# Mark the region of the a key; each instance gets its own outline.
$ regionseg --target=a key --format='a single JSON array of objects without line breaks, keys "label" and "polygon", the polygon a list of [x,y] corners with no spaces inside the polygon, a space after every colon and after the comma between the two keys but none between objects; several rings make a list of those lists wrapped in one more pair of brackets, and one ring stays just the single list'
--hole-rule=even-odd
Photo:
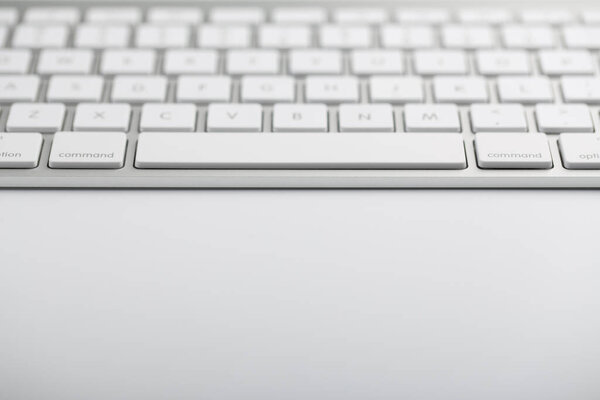
[{"label": "a key", "polygon": [[158,48],[162,49],[167,48],[179,48],[189,46],[191,32],[189,27],[185,25],[177,24],[178,25],[161,23],[162,24],[146,24],[138,26],[136,30],[135,46],[142,48]]},{"label": "a key", "polygon": [[0,133],[0,169],[11,168],[20,169],[35,168],[38,166],[43,140],[41,133],[21,133]]},{"label": "a key", "polygon": [[103,25],[99,23],[81,24],[76,28],[74,40],[74,47],[81,48],[103,49],[112,48],[123,48],[129,45],[131,34],[131,28],[127,25]]},{"label": "a key", "polygon": [[406,24],[440,24],[449,22],[451,18],[450,14],[447,9],[433,7],[425,8],[414,8],[404,7],[396,10],[395,15],[397,21]]},{"label": "a key", "polygon": [[156,54],[153,50],[139,49],[110,49],[103,52],[100,68],[101,73],[106,75],[127,74],[150,74],[155,71],[156,59]]},{"label": "a key", "polygon": [[17,8],[13,7],[1,7],[0,10],[0,24],[7,26],[11,26],[16,24],[18,22],[19,18],[19,12]]},{"label": "a key", "polygon": [[511,12],[504,8],[493,8],[484,7],[480,8],[465,8],[458,11],[457,16],[459,22],[470,24],[486,24],[497,25],[511,22],[513,20],[513,16]]},{"label": "a key", "polygon": [[494,31],[490,27],[481,25],[460,25],[455,24],[444,26],[441,31],[442,43],[446,48],[467,49],[475,49],[490,48],[496,46],[496,39]]},{"label": "a key", "polygon": [[146,104],[142,107],[140,123],[140,131],[144,132],[149,131],[166,131],[191,132],[195,130],[196,124],[196,116],[197,112],[195,106],[191,104]]},{"label": "a key", "polygon": [[516,50],[481,50],[476,53],[476,63],[479,73],[486,76],[507,75],[526,75],[531,73],[531,67],[529,57],[526,51]]},{"label": "a key", "polygon": [[136,168],[260,169],[466,169],[466,163],[463,140],[460,134],[406,134],[384,133],[354,133],[340,134],[300,132],[302,133],[266,133],[258,135],[251,135],[236,133],[221,133],[209,134],[183,133],[175,135],[167,133],[142,133],[139,137],[135,163]]},{"label": "a key", "polygon": [[247,103],[274,103],[293,102],[295,99],[295,82],[293,78],[288,76],[244,76],[241,81],[241,101]]},{"label": "a key", "polygon": [[33,75],[0,75],[0,102],[32,102],[37,99],[40,83],[40,77]]},{"label": "a key", "polygon": [[571,25],[563,27],[562,33],[563,39],[567,48],[574,49],[579,49],[596,50],[600,49],[600,27],[596,26]]},{"label": "a key", "polygon": [[258,104],[223,104],[213,103],[208,106],[207,117],[207,132],[262,132],[262,107]]},{"label": "a key", "polygon": [[504,45],[508,48],[523,49],[537,49],[550,48],[555,46],[555,40],[554,33],[551,27],[543,25],[508,25],[503,28],[501,33]]},{"label": "a key", "polygon": [[497,82],[498,86],[498,94],[500,102],[509,103],[522,103],[527,104],[552,102],[554,99],[553,91],[550,80],[546,77],[539,76],[535,77],[500,77]]},{"label": "a key", "polygon": [[6,46],[9,33],[9,31],[8,27],[0,25],[0,47],[4,47]]},{"label": "a key", "polygon": [[345,49],[354,48],[363,48],[371,46],[372,42],[372,32],[368,25],[322,25],[319,29],[319,43],[321,47],[328,48],[341,48]]},{"label": "a key", "polygon": [[232,75],[259,74],[276,74],[280,72],[281,61],[279,52],[275,50],[231,50],[227,53],[226,60],[226,68],[228,73]]},{"label": "a key", "polygon": [[595,62],[589,52],[583,50],[579,51],[575,50],[546,50],[539,53],[540,66],[543,74],[550,75],[568,75],[589,74],[593,74],[595,70]]},{"label": "a key", "polygon": [[35,25],[31,24],[23,24],[17,26],[13,33],[12,42],[12,46],[16,48],[42,48],[65,47],[68,41],[69,31],[68,27],[64,25],[39,24]]},{"label": "a key", "polygon": [[306,48],[311,46],[312,42],[312,34],[310,26],[295,25],[291,26],[283,25],[263,25],[258,28],[258,45],[263,48],[287,49],[294,48]]},{"label": "a key", "polygon": [[390,103],[394,104],[415,103],[419,103],[424,101],[424,87],[423,81],[420,77],[412,76],[375,76],[370,78],[369,83],[369,96],[372,103]]},{"label": "a key", "polygon": [[471,106],[471,124],[473,132],[527,132],[528,126],[524,106],[517,104],[475,104]]},{"label": "a key", "polygon": [[363,24],[377,24],[382,23],[388,20],[388,14],[386,10],[382,8],[358,7],[346,7],[333,10],[333,22],[340,24],[354,24],[358,23]]},{"label": "a key", "polygon": [[273,22],[283,24],[320,24],[326,22],[327,18],[327,10],[320,7],[278,7],[272,10],[271,18]]},{"label": "a key", "polygon": [[485,79],[478,77],[435,77],[433,80],[433,92],[435,100],[440,103],[449,103],[464,104],[484,102],[488,102],[488,93]]},{"label": "a key", "polygon": [[77,104],[72,128],[76,131],[117,131],[124,132],[128,131],[130,125],[131,107],[129,104],[113,104],[99,103],[95,104],[91,103]]},{"label": "a key", "polygon": [[258,7],[216,7],[211,10],[209,20],[214,23],[226,24],[231,23],[238,23],[257,24],[265,21],[266,17],[265,12],[262,8]]},{"label": "a key", "polygon": [[226,49],[237,48],[245,48],[250,47],[252,36],[250,27],[243,25],[203,25],[198,28],[198,35],[197,40],[199,47],[208,48]]},{"label": "a key", "polygon": [[475,139],[475,148],[478,166],[484,169],[548,169],[552,168],[553,164],[548,142],[545,134],[501,133],[477,133]]},{"label": "a key", "polygon": [[165,51],[163,69],[164,73],[170,75],[195,74],[216,74],[218,71],[218,53],[214,50],[186,49],[174,49]]},{"label": "a key", "polygon": [[580,104],[561,105],[547,104],[540,104],[536,106],[536,115],[539,131],[547,133],[587,132],[592,132],[594,128],[589,109],[586,105]]},{"label": "a key", "polygon": [[102,77],[98,76],[67,76],[52,76],[49,81],[46,97],[48,102],[70,103],[89,102],[99,102],[102,97],[104,82]]},{"label": "a key", "polygon": [[336,50],[319,50],[307,49],[305,50],[292,50],[289,54],[289,70],[291,74],[296,75],[325,74],[338,74],[342,73],[343,66],[342,61],[342,55],[340,51]]},{"label": "a key", "polygon": [[308,76],[305,81],[305,94],[306,102],[311,103],[333,103],[356,102],[360,101],[359,86],[358,78],[351,76]]},{"label": "a key", "polygon": [[44,75],[65,74],[89,74],[92,70],[94,60],[94,56],[92,50],[78,49],[48,49],[40,52],[37,68],[37,72]]},{"label": "a key", "polygon": [[560,135],[558,142],[563,164],[566,169],[600,169],[600,135],[585,133],[569,133]]},{"label": "a key", "polygon": [[407,104],[404,109],[405,128],[407,132],[461,132],[461,121],[460,123],[458,108],[454,105]]},{"label": "a key", "polygon": [[25,103],[15,103],[11,106],[6,125],[7,132],[42,132],[42,133],[59,131],[62,127],[66,110],[63,104],[26,103]]},{"label": "a key", "polygon": [[392,107],[388,104],[342,104],[339,108],[339,128],[340,132],[393,132],[395,127]]},{"label": "a key", "polygon": [[555,25],[562,24],[574,21],[575,19],[574,15],[567,9],[556,9],[548,8],[544,9],[537,7],[538,8],[522,10],[520,14],[520,18],[524,23],[533,24],[551,24]]},{"label": "a key", "polygon": [[600,23],[600,9],[596,8],[592,8],[588,9],[582,10],[581,17],[586,24],[588,24],[592,25]]},{"label": "a key", "polygon": [[52,23],[67,24],[72,25],[76,24],[80,21],[81,17],[79,9],[75,7],[31,7],[26,10],[23,17],[23,21],[27,23],[44,23],[42,24]]},{"label": "a key", "polygon": [[417,25],[407,26],[396,24],[391,24],[389,25],[383,25],[380,30],[380,40],[383,47],[388,48],[415,49],[421,49],[434,47],[436,44],[436,36],[432,27],[428,26],[421,26]]},{"label": "a key", "polygon": [[466,56],[464,52],[456,50],[417,50],[414,54],[414,67],[417,74],[424,75],[446,75],[450,74],[457,75],[464,75],[468,73],[469,69]]},{"label": "a key", "polygon": [[272,126],[274,132],[328,132],[328,112],[326,104],[275,104],[273,108],[273,113]]},{"label": "a key", "polygon": [[176,96],[177,102],[190,102],[203,104],[204,103],[221,102],[225,103],[230,101],[232,96],[232,82],[230,77],[226,76],[180,76],[177,81],[177,87]]},{"label": "a key", "polygon": [[351,60],[352,72],[357,75],[392,74],[402,74],[405,70],[403,54],[395,50],[354,50],[351,54]]},{"label": "a key", "polygon": [[134,103],[155,102],[164,102],[167,92],[167,79],[163,76],[116,76],[113,82],[111,97],[112,102],[130,102]]},{"label": "a key", "polygon": [[24,74],[28,72],[31,64],[32,56],[31,51],[26,49],[0,49],[0,74]]},{"label": "a key", "polygon": [[49,167],[57,169],[61,168],[70,169],[115,169],[122,168],[124,164],[126,144],[127,142],[126,135],[121,132],[57,132],[54,136],[49,157]]},{"label": "a key", "polygon": [[600,80],[596,77],[575,77],[565,76],[561,78],[561,85],[563,97],[566,103],[577,103],[600,104]]},{"label": "a key", "polygon": [[195,25],[200,23],[203,19],[203,11],[196,7],[153,7],[148,10],[147,17],[148,22],[159,24],[182,24]]},{"label": "a key", "polygon": [[124,6],[108,6],[104,7],[92,7],[87,11],[85,19],[87,22],[102,23],[111,23],[137,24],[141,22],[142,18],[142,13],[140,9],[136,7]]}]

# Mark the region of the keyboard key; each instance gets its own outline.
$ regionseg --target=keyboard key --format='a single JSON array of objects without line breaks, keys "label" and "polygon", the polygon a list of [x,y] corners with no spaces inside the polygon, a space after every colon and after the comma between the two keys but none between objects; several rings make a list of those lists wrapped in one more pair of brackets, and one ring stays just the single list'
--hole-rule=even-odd
[{"label": "keyboard key", "polygon": [[110,48],[123,48],[129,45],[131,34],[131,28],[126,25],[103,25],[99,24],[84,24],[80,25],[76,28],[74,42],[74,47],[81,48],[103,49]]},{"label": "keyboard key", "polygon": [[8,34],[9,36],[9,31],[8,27],[0,25],[0,47],[5,47],[7,42]]},{"label": "keyboard key", "polygon": [[35,168],[38,166],[43,140],[41,133],[0,133],[0,169],[13,168],[25,169],[30,168]]},{"label": "keyboard key", "polygon": [[600,169],[600,136],[596,134],[578,133],[560,134],[558,142],[563,164],[566,169]]},{"label": "keyboard key", "polygon": [[524,106],[517,104],[475,104],[471,106],[471,124],[473,132],[528,132],[528,126]]},{"label": "keyboard key", "polygon": [[600,27],[596,26],[570,25],[563,28],[562,33],[564,42],[566,47],[572,49],[577,49],[600,50]]},{"label": "keyboard key", "polygon": [[207,117],[207,132],[262,132],[262,107],[258,104],[221,104],[213,103],[208,106]]},{"label": "keyboard key", "polygon": [[436,102],[443,103],[449,103],[464,104],[486,102],[488,101],[488,94],[486,80],[480,77],[438,77],[433,78],[433,92]]},{"label": "keyboard key", "polygon": [[566,76],[561,78],[561,85],[564,101],[568,103],[575,103],[600,104],[600,79],[593,77],[568,77]]},{"label": "keyboard key", "polygon": [[466,169],[466,161],[463,142],[461,135],[451,134],[428,134],[358,133],[339,134],[302,132],[282,134],[278,133],[267,133],[256,135],[233,133],[206,134],[184,133],[175,135],[167,133],[142,133],[139,137],[135,163],[137,168],[264,169]]},{"label": "keyboard key", "polygon": [[342,58],[341,52],[337,50],[314,50],[292,50],[289,54],[289,70],[291,74],[296,75],[325,74],[341,74],[343,69]]},{"label": "keyboard key", "polygon": [[135,43],[136,47],[145,48],[158,48],[162,49],[169,48],[175,48],[186,47],[190,45],[191,32],[189,27],[185,25],[168,25],[163,23],[161,24],[146,24],[138,26],[136,30],[136,38]]},{"label": "keyboard key", "polygon": [[128,102],[133,103],[156,102],[163,102],[166,98],[168,81],[165,76],[116,76],[113,82],[111,97],[112,102]]},{"label": "keyboard key", "polygon": [[28,72],[30,68],[32,58],[32,54],[30,50],[22,49],[0,49],[0,74],[24,74]]},{"label": "keyboard key", "polygon": [[413,76],[375,76],[370,78],[369,83],[369,93],[370,101],[374,103],[390,103],[394,104],[415,103],[423,102],[425,97],[423,80],[419,77]]},{"label": "keyboard key", "polygon": [[230,77],[226,76],[180,76],[177,81],[177,89],[176,96],[177,102],[209,103],[216,102],[230,102],[232,95],[232,81]]},{"label": "keyboard key", "polygon": [[471,24],[473,23],[478,24],[484,24],[497,25],[511,22],[514,19],[512,14],[508,9],[483,7],[481,8],[468,8],[459,10],[457,18],[459,22]]},{"label": "keyboard key", "polygon": [[458,108],[454,105],[407,104],[404,109],[405,127],[407,132],[461,132],[461,124],[459,116]]},{"label": "keyboard key", "polygon": [[364,48],[372,45],[372,33],[370,28],[365,25],[324,25],[319,28],[319,34],[318,34],[320,46],[326,48],[340,48],[344,49],[357,48]]},{"label": "keyboard key", "polygon": [[521,11],[520,18],[523,22],[531,24],[543,23],[548,24],[562,24],[574,21],[576,16],[566,9],[550,9],[552,8],[542,9],[538,7],[534,9],[528,9]]},{"label": "keyboard key", "polygon": [[494,32],[490,27],[479,25],[447,25],[442,28],[441,33],[443,47],[461,49],[477,49],[495,47],[497,40]]},{"label": "keyboard key", "polygon": [[140,131],[144,132],[149,131],[166,131],[189,132],[194,132],[196,125],[196,116],[197,112],[195,106],[191,104],[146,104],[142,107],[140,123]]},{"label": "keyboard key", "polygon": [[147,19],[149,23],[166,24],[184,24],[195,25],[200,23],[203,19],[202,11],[196,7],[153,7],[148,10]]},{"label": "keyboard key", "polygon": [[357,102],[360,100],[359,87],[359,82],[357,78],[352,76],[308,76],[305,81],[305,94],[306,102],[311,103],[332,103]]},{"label": "keyboard key", "polygon": [[33,25],[31,24],[27,25],[23,24],[16,27],[13,33],[12,44],[14,48],[40,48],[61,47],[65,47],[68,41],[69,31],[68,27],[64,25]]},{"label": "keyboard key", "polygon": [[589,109],[586,105],[579,104],[563,105],[540,104],[536,106],[536,114],[539,131],[547,133],[589,132],[593,132],[594,128]]},{"label": "keyboard key", "polygon": [[485,169],[552,169],[553,163],[546,135],[542,134],[502,133],[477,133],[475,139],[475,148],[478,166]]},{"label": "keyboard key", "polygon": [[525,49],[537,49],[550,48],[555,45],[555,39],[553,30],[549,26],[539,25],[508,25],[502,29],[501,35],[502,35],[504,45],[508,48]]},{"label": "keyboard key", "polygon": [[262,103],[293,102],[295,99],[295,83],[294,79],[288,76],[244,76],[241,81],[241,101],[246,103],[251,102]]},{"label": "keyboard key", "polygon": [[250,47],[252,37],[250,27],[241,25],[237,26],[233,25],[202,25],[198,30],[198,36],[197,40],[199,47],[208,48],[226,49],[235,48],[243,48]]},{"label": "keyboard key", "polygon": [[126,146],[127,142],[126,135],[121,132],[57,132],[54,136],[49,157],[49,167],[57,169],[61,168],[68,169],[115,169],[122,168],[124,164]]},{"label": "keyboard key", "polygon": [[392,25],[383,25],[380,30],[380,40],[383,47],[388,48],[415,49],[424,49],[434,47],[436,44],[436,38],[434,30],[428,26],[420,26],[416,25],[412,26],[407,26],[394,24]]},{"label": "keyboard key", "polygon": [[5,75],[0,77],[0,102],[34,102],[37,98],[40,85],[40,77],[33,75]]},{"label": "keyboard key", "polygon": [[19,13],[16,7],[0,7],[0,24],[7,26],[11,26],[14,25],[18,22],[19,18]]},{"label": "keyboard key", "polygon": [[403,54],[395,50],[353,50],[350,56],[351,58],[352,73],[359,75],[390,74],[402,74],[405,70]]},{"label": "keyboard key", "polygon": [[600,23],[600,9],[596,8],[591,8],[593,9],[588,9],[584,10],[581,14],[581,16],[583,20],[586,24],[596,24]]},{"label": "keyboard key", "polygon": [[414,66],[416,74],[425,75],[463,75],[468,74],[469,70],[466,54],[462,51],[448,50],[417,50],[414,54]]},{"label": "keyboard key", "polygon": [[511,51],[507,50],[480,50],[475,54],[477,67],[480,74],[488,76],[505,75],[526,75],[531,73],[531,67],[528,54],[526,51],[516,50]]},{"label": "keyboard key", "polygon": [[70,103],[89,102],[99,102],[102,97],[104,82],[102,77],[98,76],[72,76],[67,75],[63,76],[54,76],[50,78],[47,91],[46,98],[48,102]]},{"label": "keyboard key", "polygon": [[272,124],[274,132],[328,132],[328,112],[326,104],[275,104],[273,108],[273,117]]},{"label": "keyboard key", "polygon": [[339,108],[339,126],[340,132],[394,132],[394,120],[392,107],[388,104],[342,104]]},{"label": "keyboard key", "polygon": [[258,45],[263,48],[287,49],[294,48],[303,48],[310,47],[312,43],[312,35],[311,28],[307,26],[265,25],[258,27]]},{"label": "keyboard key", "polygon": [[227,73],[234,75],[257,74],[276,74],[280,72],[281,61],[279,52],[275,50],[230,50],[226,56],[226,65]]},{"label": "keyboard key", "polygon": [[63,104],[26,103],[25,103],[15,103],[11,106],[6,126],[7,132],[42,132],[42,133],[59,131],[62,127],[66,110]]},{"label": "keyboard key", "polygon": [[408,24],[418,23],[427,24],[442,24],[450,21],[451,17],[448,10],[441,8],[411,8],[403,7],[405,8],[398,9],[395,14],[397,22]]},{"label": "keyboard key", "polygon": [[124,132],[128,131],[130,125],[131,107],[129,104],[121,104],[92,103],[88,104],[80,104],[76,106],[73,128],[76,131],[119,131]]},{"label": "keyboard key", "polygon": [[382,8],[358,7],[345,7],[334,10],[333,15],[333,21],[340,24],[353,24],[357,23],[372,24],[376,24],[384,22],[388,20],[388,14],[386,10]]},{"label": "keyboard key", "polygon": [[547,50],[539,52],[540,66],[543,74],[550,75],[564,75],[593,74],[595,70],[595,63],[590,53],[586,51],[580,51],[572,50],[568,51],[562,50]]},{"label": "keyboard key", "polygon": [[80,21],[81,17],[79,9],[75,7],[31,7],[26,10],[23,18],[24,22],[31,23],[54,23],[74,25]]},{"label": "keyboard key", "polygon": [[527,104],[551,102],[554,100],[553,90],[550,80],[546,77],[539,76],[535,77],[500,77],[497,82],[498,86],[498,94],[500,102],[509,103],[522,103]]},{"label": "keyboard key", "polygon": [[122,6],[112,6],[108,7],[93,7],[88,10],[85,18],[87,22],[104,23],[112,23],[137,24],[141,22],[142,18],[142,13],[140,9],[136,7]]},{"label": "keyboard key", "polygon": [[124,74],[151,74],[155,71],[156,59],[156,54],[153,50],[137,49],[110,49],[103,52],[100,68],[101,73],[109,75]]},{"label": "keyboard key", "polygon": [[40,51],[37,70],[39,74],[49,75],[58,74],[87,74],[91,73],[93,67],[94,57],[92,50],[76,49],[48,49]]},{"label": "keyboard key", "polygon": [[218,71],[218,53],[213,50],[179,49],[167,50],[165,54],[163,69],[164,73],[170,75],[193,74],[216,74]]},{"label": "keyboard key", "polygon": [[272,12],[272,21],[276,23],[287,24],[319,24],[327,21],[327,10],[319,7],[277,7]]},{"label": "keyboard key", "polygon": [[265,21],[266,17],[265,12],[262,8],[258,7],[216,7],[211,10],[210,15],[210,21],[214,23],[240,23],[257,24]]}]

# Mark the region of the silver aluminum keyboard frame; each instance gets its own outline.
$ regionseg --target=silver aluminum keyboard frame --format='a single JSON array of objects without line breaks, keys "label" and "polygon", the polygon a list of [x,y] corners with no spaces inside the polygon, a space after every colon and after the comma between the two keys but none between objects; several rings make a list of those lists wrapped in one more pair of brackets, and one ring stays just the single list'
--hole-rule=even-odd
[{"label": "silver aluminum keyboard frame", "polygon": [[[82,170],[50,169],[47,165],[53,134],[44,134],[44,141],[39,166],[34,169],[0,169],[0,187],[25,188],[600,188],[600,170],[567,170],[562,166],[557,143],[557,135],[548,135],[554,166],[551,170],[484,170],[477,167],[473,145],[474,135],[471,131],[467,107],[461,107],[461,116],[468,167],[463,170],[160,170],[138,169],[134,167],[135,151],[138,132],[134,129],[129,131],[125,167],[117,170]],[[512,8],[528,6],[522,2],[496,1],[422,1],[369,2],[370,6],[382,5],[387,7],[436,5],[454,8],[462,6],[494,6]],[[119,5],[131,5],[143,8],[158,4],[179,5],[192,5],[204,8],[227,5],[248,5],[248,1],[157,1],[149,0],[141,2],[118,2]],[[0,6],[14,6],[22,9],[37,5],[76,5],[84,8],[99,3],[86,0],[76,1],[0,1]],[[323,6],[324,2],[304,1],[263,1],[251,4],[269,8],[274,6],[313,5]],[[325,6],[364,5],[364,1],[348,0],[341,1],[331,0]],[[597,135],[600,128],[599,107],[591,107]],[[271,111],[270,107],[264,107],[264,129],[269,132]],[[7,104],[1,104],[0,129],[4,129],[7,116]],[[69,106],[64,130],[70,130],[74,107]],[[131,126],[136,128],[139,120],[139,107],[134,107]],[[569,3],[569,8],[593,6],[594,1]],[[536,127],[531,106],[527,108],[529,127]],[[336,112],[330,112],[330,125],[333,129],[337,125]],[[200,107],[199,126],[204,124],[206,107]],[[399,107],[395,107],[396,125],[403,124]],[[564,1],[545,1],[544,4],[566,5]],[[110,0],[102,1],[103,5],[118,4]],[[365,88],[363,84],[361,96],[365,99]],[[172,86],[169,91],[171,100],[173,95]],[[46,93],[44,83],[41,93]]]}]

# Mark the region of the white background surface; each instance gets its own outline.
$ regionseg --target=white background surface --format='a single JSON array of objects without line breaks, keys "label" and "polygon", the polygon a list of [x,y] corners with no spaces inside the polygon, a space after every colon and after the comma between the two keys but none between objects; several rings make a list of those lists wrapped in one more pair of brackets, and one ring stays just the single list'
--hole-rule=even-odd
[{"label": "white background surface", "polygon": [[383,399],[454,400],[597,400],[600,396],[600,293],[599,214],[600,191],[403,191],[1,191],[0,200],[0,400],[88,400],[189,399],[210,400]]}]

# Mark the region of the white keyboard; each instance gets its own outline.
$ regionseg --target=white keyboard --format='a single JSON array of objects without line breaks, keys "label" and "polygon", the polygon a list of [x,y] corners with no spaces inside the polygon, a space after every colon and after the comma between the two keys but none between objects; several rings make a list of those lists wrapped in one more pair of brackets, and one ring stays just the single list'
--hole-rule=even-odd
[{"label": "white keyboard", "polygon": [[579,187],[600,187],[600,7],[561,3],[544,7],[503,8],[479,2],[453,8],[392,5],[345,6],[306,2],[256,6],[228,3],[166,2],[162,5],[74,3],[0,2],[0,187]]}]

